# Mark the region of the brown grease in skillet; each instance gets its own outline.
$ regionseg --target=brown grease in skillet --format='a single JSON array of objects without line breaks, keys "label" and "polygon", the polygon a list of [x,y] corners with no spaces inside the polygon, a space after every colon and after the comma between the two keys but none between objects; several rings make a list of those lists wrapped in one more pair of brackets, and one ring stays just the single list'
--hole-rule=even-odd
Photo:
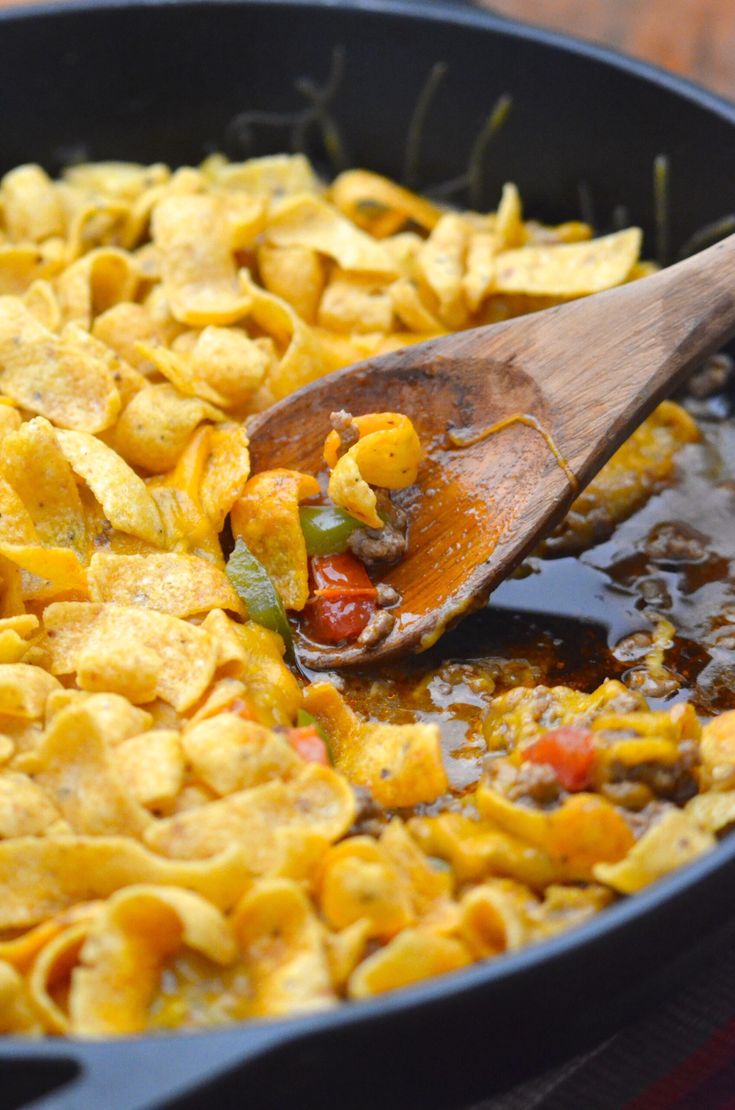
[{"label": "brown grease in skillet", "polygon": [[[720,394],[705,402],[689,400],[685,404],[698,421],[703,439],[679,450],[674,480],[619,526],[608,540],[576,556],[529,560],[529,574],[506,581],[494,594],[488,609],[468,618],[429,652],[390,666],[341,675],[348,701],[365,716],[393,722],[432,721],[440,724],[451,784],[460,791],[477,781],[485,751],[481,724],[492,696],[516,685],[565,685],[591,691],[607,677],[631,681],[630,671],[642,661],[616,657],[613,650],[627,635],[653,630],[645,611],[670,619],[677,629],[673,648],[665,653],[664,664],[680,678],[679,690],[661,699],[645,693],[653,709],[687,699],[704,718],[735,706],[735,420],[729,419],[732,399]],[[665,550],[672,536],[687,550],[675,557]]]}]

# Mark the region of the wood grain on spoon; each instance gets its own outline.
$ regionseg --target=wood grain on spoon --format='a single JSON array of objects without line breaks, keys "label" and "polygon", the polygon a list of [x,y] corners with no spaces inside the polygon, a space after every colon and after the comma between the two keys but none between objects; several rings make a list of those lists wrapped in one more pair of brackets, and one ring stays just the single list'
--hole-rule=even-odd
[{"label": "wood grain on spoon", "polygon": [[[564,516],[579,489],[588,483],[630,433],[700,360],[735,335],[735,239],[734,235],[694,257],[656,275],[596,295],[497,325],[461,332],[360,363],[312,383],[256,418],[251,427],[253,470],[284,466],[314,473],[323,467],[321,456],[330,410],[345,408],[355,415],[378,411],[398,411],[410,416],[427,451],[416,486],[395,497],[410,517],[410,547],[404,560],[382,577],[402,595],[393,632],[372,648],[300,646],[299,652],[306,664],[318,669],[370,663],[429,647],[454,620],[484,603],[490,593]],[[546,434],[518,420],[483,438],[477,438],[494,423],[521,414],[533,417]],[[451,440],[465,437],[472,445],[457,448]],[[547,435],[565,461],[561,466]]]}]

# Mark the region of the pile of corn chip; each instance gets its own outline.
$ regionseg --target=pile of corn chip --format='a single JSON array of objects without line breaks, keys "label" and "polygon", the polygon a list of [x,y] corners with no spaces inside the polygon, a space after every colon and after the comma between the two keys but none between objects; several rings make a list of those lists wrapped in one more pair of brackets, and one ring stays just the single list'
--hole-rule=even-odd
[{"label": "pile of corn chip", "polygon": [[[313,476],[281,470],[250,476],[246,418],[306,383],[347,363],[458,328],[499,320],[644,275],[636,228],[596,239],[582,223],[548,227],[524,220],[516,187],[506,185],[496,213],[447,211],[374,174],[350,170],[326,188],[303,157],[278,156],[234,164],[213,156],[197,169],[112,163],[76,165],[54,182],[35,164],[13,169],[0,184],[0,1030],[99,1036],[293,1014],[375,994],[465,966],[569,927],[712,846],[716,832],[735,819],[735,717],[726,714],[701,731],[692,715],[633,713],[610,724],[617,683],[587,697],[559,689],[550,721],[597,720],[608,761],[677,763],[683,742],[701,750],[700,790],[684,808],[666,801],[639,838],[624,809],[596,792],[567,794],[552,811],[513,800],[497,776],[460,801],[451,799],[437,725],[364,722],[329,682],[303,688],[285,663],[282,637],[252,620],[225,571],[221,535],[228,521],[266,566],[286,608],[303,608],[309,587],[297,506],[320,489]],[[368,526],[380,525],[370,481],[388,485],[386,444],[414,476],[419,457],[409,420],[398,414],[333,463],[330,496]],[[506,761],[541,727],[517,690],[515,703],[497,707]],[[333,764],[310,763],[288,740],[300,711],[307,711],[328,737]],[[626,726],[642,739],[622,753],[613,744]],[[683,434],[661,440],[665,471]],[[671,409],[646,434],[672,426]]]}]

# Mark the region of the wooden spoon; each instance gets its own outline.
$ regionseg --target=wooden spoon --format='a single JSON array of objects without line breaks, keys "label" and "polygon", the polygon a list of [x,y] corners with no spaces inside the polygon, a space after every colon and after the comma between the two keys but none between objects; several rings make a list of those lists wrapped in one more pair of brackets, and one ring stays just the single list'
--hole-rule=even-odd
[{"label": "wooden spoon", "polygon": [[[654,276],[508,322],[453,334],[354,365],[311,383],[255,418],[251,428],[253,470],[286,467],[314,473],[323,468],[322,451],[332,409],[347,409],[354,415],[377,411],[397,411],[410,416],[427,451],[417,485],[396,498],[410,517],[410,545],[405,559],[382,577],[402,595],[393,632],[374,646],[321,647],[304,640],[298,654],[308,666],[318,669],[367,664],[431,646],[451,623],[485,603],[489,594],[564,516],[575,497],[651,410],[703,359],[735,334],[735,235]],[[506,419],[510,423],[482,439],[483,432]],[[451,439],[469,441],[459,448]],[[529,421],[510,420],[523,414]]]}]

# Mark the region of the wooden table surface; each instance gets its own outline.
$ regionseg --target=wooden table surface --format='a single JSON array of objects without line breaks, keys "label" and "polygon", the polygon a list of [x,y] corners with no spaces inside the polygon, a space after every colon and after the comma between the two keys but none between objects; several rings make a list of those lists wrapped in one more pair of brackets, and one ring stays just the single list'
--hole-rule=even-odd
[{"label": "wooden table surface", "polygon": [[566,32],[611,46],[684,75],[735,101],[735,0],[483,0],[488,7],[502,14]]}]

